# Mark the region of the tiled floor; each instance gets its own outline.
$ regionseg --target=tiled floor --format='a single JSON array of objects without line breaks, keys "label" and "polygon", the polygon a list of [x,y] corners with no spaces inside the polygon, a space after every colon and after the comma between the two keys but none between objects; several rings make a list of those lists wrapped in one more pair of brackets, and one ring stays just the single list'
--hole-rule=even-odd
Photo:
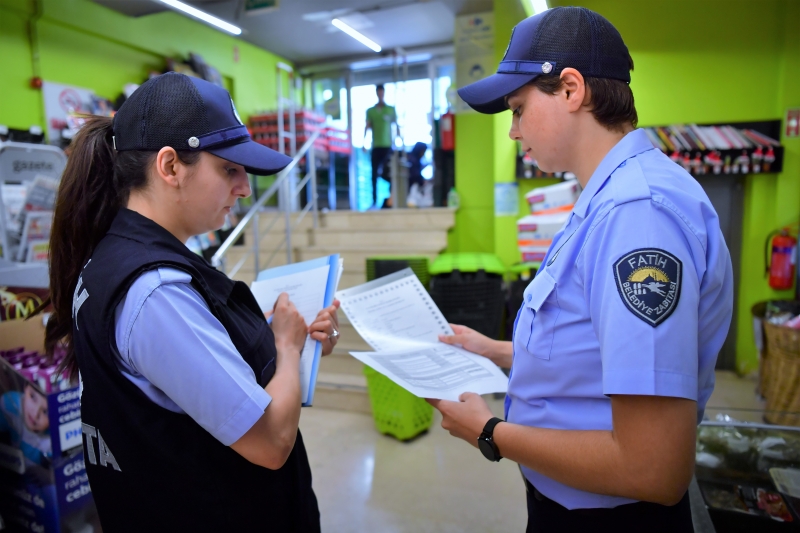
[{"label": "tiled floor", "polygon": [[765,402],[756,396],[756,390],[757,382],[755,377],[744,378],[740,377],[733,371],[716,371],[716,386],[706,408],[706,416],[713,420],[718,413],[727,414],[736,420],[764,423],[762,416],[765,406]]},{"label": "tiled floor", "polygon": [[[301,424],[312,467],[315,488],[321,509],[323,531],[336,533],[363,532],[437,532],[520,532],[525,530],[526,516],[525,493],[516,464],[506,460],[496,464],[486,461],[474,447],[452,437],[439,426],[440,418],[437,412],[430,432],[409,443],[403,443],[377,433],[370,415],[312,408],[303,410]],[[725,412],[740,420],[761,421],[761,403],[755,396],[755,380],[737,377],[733,372],[718,372],[716,389],[708,405],[707,413],[711,419],[719,412]],[[491,400],[492,410],[501,417],[502,401]]]},{"label": "tiled floor", "polygon": [[[301,425],[311,464],[315,488],[321,511],[323,532],[347,533],[352,532],[417,532],[421,533],[502,532],[524,531],[526,520],[525,490],[516,464],[506,460],[495,463],[487,462],[477,449],[452,437],[440,427],[440,417],[437,411],[430,432],[406,444],[377,433],[370,415],[312,408],[302,411]],[[493,412],[502,416],[502,401],[492,400]]]}]

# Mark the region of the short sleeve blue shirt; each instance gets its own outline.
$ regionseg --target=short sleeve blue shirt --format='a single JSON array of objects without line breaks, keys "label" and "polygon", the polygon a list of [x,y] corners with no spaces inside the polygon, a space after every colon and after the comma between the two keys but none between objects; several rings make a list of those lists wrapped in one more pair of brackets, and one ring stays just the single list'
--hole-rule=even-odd
[{"label": "short sleeve blue shirt", "polygon": [[[505,410],[509,422],[535,427],[575,430],[612,430],[611,395],[653,395],[685,398],[697,401],[698,422],[713,389],[715,362],[729,330],[733,305],[733,276],[730,258],[714,208],[699,183],[651,144],[643,130],[636,130],[626,135],[605,157],[588,182],[564,228],[556,236],[539,272],[525,291],[524,301],[516,320],[513,339],[514,357]],[[581,508],[616,507],[634,500],[579,491],[524,467],[523,474],[543,494],[570,509]]]},{"label": "short sleeve blue shirt", "polygon": [[117,361],[120,372],[156,404],[174,412],[188,415],[223,444],[229,446],[243,436],[260,418],[272,399],[257,381],[253,371],[240,355],[223,326],[211,312],[200,294],[192,288],[190,274],[168,267],[143,273],[132,285],[115,311],[115,337],[120,356]]}]

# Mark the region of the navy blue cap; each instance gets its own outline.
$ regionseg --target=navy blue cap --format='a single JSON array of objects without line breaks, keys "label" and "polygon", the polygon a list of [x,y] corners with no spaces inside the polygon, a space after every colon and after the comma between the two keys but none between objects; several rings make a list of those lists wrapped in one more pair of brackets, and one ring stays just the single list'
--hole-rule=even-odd
[{"label": "navy blue cap", "polygon": [[588,9],[580,7],[556,7],[523,20],[514,29],[506,52],[498,67],[497,73],[457,90],[458,94],[470,107],[482,113],[493,114],[506,110],[505,97],[542,75],[559,75],[564,68],[575,68],[585,77],[616,79],[629,83],[631,66],[629,52],[618,31],[607,19]]},{"label": "navy blue cap", "polygon": [[201,79],[171,72],[155,77],[142,84],[125,102],[116,114],[113,121],[114,145],[117,151],[139,150],[144,151],[157,151],[166,146],[179,150],[204,151],[245,167],[247,172],[259,175],[269,175],[280,171],[291,162],[291,158],[254,141],[239,116],[229,93],[223,88]]}]

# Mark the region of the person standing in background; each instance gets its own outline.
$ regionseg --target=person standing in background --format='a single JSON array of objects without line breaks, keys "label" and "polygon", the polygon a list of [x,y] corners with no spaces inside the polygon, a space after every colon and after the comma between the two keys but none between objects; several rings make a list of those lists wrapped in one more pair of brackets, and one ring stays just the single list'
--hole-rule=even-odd
[{"label": "person standing in background", "polygon": [[380,84],[375,87],[379,103],[367,110],[365,136],[370,129],[372,130],[372,148],[371,155],[373,198],[375,208],[381,208],[378,204],[377,181],[379,175],[389,182],[388,164],[391,156],[393,143],[392,124],[396,127],[397,136],[400,137],[400,132],[395,108],[384,103],[385,88]]},{"label": "person standing in background", "polygon": [[409,166],[408,183],[409,191],[408,189],[407,204],[410,207],[429,207],[425,197],[425,179],[422,175],[422,170],[427,164],[422,161],[428,148],[426,144],[421,142],[417,142],[407,156],[407,161]]}]

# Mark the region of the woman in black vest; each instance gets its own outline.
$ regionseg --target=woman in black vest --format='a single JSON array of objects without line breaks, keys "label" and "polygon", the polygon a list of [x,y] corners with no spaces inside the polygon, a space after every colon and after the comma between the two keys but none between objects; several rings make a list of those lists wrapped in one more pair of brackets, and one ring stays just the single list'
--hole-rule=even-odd
[{"label": "woman in black vest", "polygon": [[250,195],[247,173],[266,175],[281,171],[291,159],[252,141],[226,90],[203,81],[170,72],[145,82],[123,105],[114,119],[91,117],[78,134],[58,192],[50,249],[51,296],[55,311],[47,326],[47,346],[66,341],[68,369],[74,374],[79,370],[83,381],[82,414],[86,468],[104,531],[145,531],[319,531],[319,513],[306,452],[298,428],[300,412],[299,358],[307,334],[323,343],[323,354],[331,352],[338,336],[336,305],[323,310],[309,328],[285,294],[278,299],[270,329],[247,286],[229,279],[183,245],[190,236],[218,229],[237,199]]}]

